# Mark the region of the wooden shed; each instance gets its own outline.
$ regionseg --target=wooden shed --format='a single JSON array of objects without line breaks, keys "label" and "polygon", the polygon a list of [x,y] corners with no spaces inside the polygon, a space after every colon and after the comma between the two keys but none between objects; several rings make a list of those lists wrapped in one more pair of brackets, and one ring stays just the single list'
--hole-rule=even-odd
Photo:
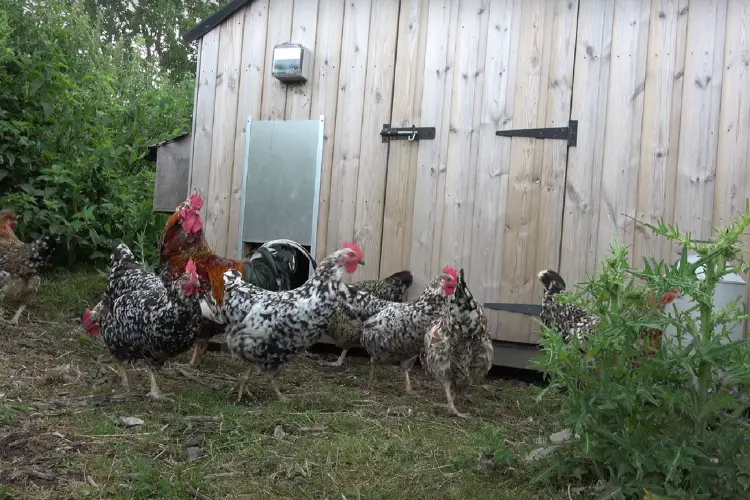
[{"label": "wooden shed", "polygon": [[[414,293],[420,293],[423,283],[447,264],[465,268],[469,285],[480,301],[538,305],[543,291],[535,276],[540,269],[557,268],[570,285],[583,280],[608,254],[612,238],[631,245],[634,260],[646,256],[675,260],[677,249],[643,231],[628,216],[651,222],[663,218],[703,239],[743,209],[750,192],[750,1],[738,0],[234,0],[184,36],[187,43],[197,41],[199,50],[189,186],[206,194],[206,237],[218,253],[236,253],[247,120],[325,120],[317,227],[318,258],[361,233],[367,264],[353,279],[382,277],[408,267],[415,275]],[[302,84],[284,84],[271,75],[272,48],[287,41],[309,48],[313,63],[310,80]],[[489,310],[494,338],[508,346],[534,346],[539,328],[529,315]],[[384,140],[381,131],[415,126],[423,129],[411,140]]]},{"label": "wooden shed", "polygon": [[170,139],[149,146],[145,159],[156,163],[156,175],[154,191],[153,211],[172,214],[175,208],[185,200],[189,192],[190,160],[192,144],[191,133],[184,133]]}]

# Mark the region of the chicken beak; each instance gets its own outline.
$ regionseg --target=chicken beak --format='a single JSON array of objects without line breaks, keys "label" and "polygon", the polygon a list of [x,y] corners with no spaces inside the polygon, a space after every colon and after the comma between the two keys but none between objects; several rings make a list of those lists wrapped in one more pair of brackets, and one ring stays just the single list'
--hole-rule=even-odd
[{"label": "chicken beak", "polygon": [[359,260],[358,263],[358,265],[365,265],[365,261],[363,260]]}]

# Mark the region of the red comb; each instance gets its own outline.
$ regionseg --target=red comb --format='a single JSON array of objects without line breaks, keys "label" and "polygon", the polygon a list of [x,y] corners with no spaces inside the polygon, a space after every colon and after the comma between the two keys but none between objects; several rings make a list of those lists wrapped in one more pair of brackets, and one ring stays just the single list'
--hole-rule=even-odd
[{"label": "red comb", "polygon": [[446,266],[443,271],[445,273],[450,275],[455,279],[457,280],[457,271],[454,267],[450,266]]},{"label": "red comb", "polygon": [[190,197],[190,206],[195,210],[199,210],[203,207],[204,201],[200,194],[196,192]]},{"label": "red comb", "polygon": [[90,320],[91,313],[91,309],[90,308],[86,308],[82,319],[82,323],[87,324]]},{"label": "red comb", "polygon": [[191,259],[187,262],[186,266],[185,271],[190,274],[195,274],[197,273],[196,266],[193,260]]},{"label": "red comb", "polygon": [[182,209],[179,213],[180,218],[183,222],[183,229],[187,234],[198,232],[202,227],[202,221],[200,217],[200,214],[193,209]]},{"label": "red comb", "polygon": [[356,254],[358,259],[361,260],[363,259],[363,253],[359,246],[356,243],[352,242],[347,242],[343,243],[343,248],[347,248],[353,250]]}]

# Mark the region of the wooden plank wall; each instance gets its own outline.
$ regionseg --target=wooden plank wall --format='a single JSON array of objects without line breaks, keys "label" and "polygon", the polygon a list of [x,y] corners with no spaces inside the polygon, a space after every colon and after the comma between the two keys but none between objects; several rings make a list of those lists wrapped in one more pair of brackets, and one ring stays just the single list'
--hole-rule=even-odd
[{"label": "wooden plank wall", "polygon": [[[563,189],[567,149],[565,141],[556,141],[528,139],[505,139],[510,145],[509,179],[507,193],[501,200],[505,201],[504,243],[500,271],[500,288],[498,298],[504,302],[537,303],[539,299],[537,274],[541,268],[557,267],[560,244],[563,204]],[[522,2],[518,46],[516,57],[515,92],[510,122],[500,128],[562,127],[568,124],[571,102],[575,43],[579,2],[563,1]],[[503,313],[497,316],[506,339],[522,342],[534,342],[538,340],[536,322],[526,315]],[[478,280],[482,272],[481,266],[474,274]]]},{"label": "wooden plank wall", "polygon": [[586,279],[586,272],[594,272],[608,254],[611,239],[633,246],[631,255],[637,264],[645,256],[675,261],[678,249],[627,218],[623,214],[653,223],[662,218],[701,239],[711,238],[713,225],[725,225],[742,209],[750,194],[750,18],[750,3],[740,0],[581,0],[572,117],[579,120],[578,148],[570,149],[567,178],[561,266],[563,275],[570,284]]},{"label": "wooden plank wall", "polygon": [[[210,246],[220,255],[235,256],[237,247],[242,175],[244,163],[247,118],[266,120],[308,120],[325,116],[324,147],[317,241],[320,242],[316,257],[321,258],[347,240],[360,236],[368,264],[355,279],[379,276],[388,146],[381,143],[379,133],[383,123],[390,121],[396,46],[400,16],[399,0],[392,0],[375,8],[369,0],[344,1],[340,0],[254,0],[199,40],[199,58],[193,128],[196,132],[192,146],[190,188],[199,190],[208,199],[202,214],[206,221],[206,237]],[[271,76],[272,47],[276,44],[289,41],[304,44],[313,54],[311,79],[304,84],[282,84]]]},{"label": "wooden plank wall", "polygon": [[[750,190],[750,4],[743,0],[584,0],[576,1],[474,0],[390,0],[386,6],[372,0],[255,0],[200,40],[189,185],[207,196],[205,211],[209,244],[219,253],[235,255],[242,172],[247,115],[257,119],[325,119],[317,259],[355,236],[365,249],[367,264],[353,279],[372,278],[408,268],[416,274],[412,297],[446,263],[465,267],[473,292],[482,301],[537,302],[541,293],[535,267],[558,267],[570,285],[582,280],[606,258],[613,237],[631,246],[637,263],[643,255],[673,260],[676,250],[633,223],[629,216],[652,222],[661,217],[703,238],[710,237],[711,224],[723,225],[745,206]],[[284,40],[304,43],[313,53],[312,79],[304,85],[282,85],[270,76],[271,48]],[[568,117],[579,120],[578,146],[566,151],[563,142],[498,139],[493,132],[506,128],[564,125]],[[389,122],[396,126],[435,126],[438,135],[434,141],[380,143],[379,128]],[[534,327],[528,318],[493,315],[495,338],[534,341]]]}]

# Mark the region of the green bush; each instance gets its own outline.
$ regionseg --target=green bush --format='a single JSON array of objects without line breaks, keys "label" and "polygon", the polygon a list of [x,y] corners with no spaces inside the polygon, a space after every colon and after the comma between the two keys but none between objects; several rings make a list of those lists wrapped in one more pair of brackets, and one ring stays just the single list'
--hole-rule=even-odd
[{"label": "green bush", "polygon": [[[748,318],[736,302],[721,310],[714,310],[713,300],[717,285],[726,274],[748,270],[742,263],[742,238],[750,223],[750,209],[727,228],[719,229],[712,243],[698,243],[671,225],[647,226],[656,234],[683,246],[680,262],[668,264],[645,260],[642,270],[628,264],[628,249],[617,244],[597,275],[589,279],[576,294],[562,295],[560,300],[579,304],[602,318],[601,329],[583,343],[563,344],[558,332],[543,330],[544,355],[535,361],[551,382],[541,397],[549,391],[564,392],[561,420],[572,430],[575,439],[557,450],[539,478],[543,480],[564,480],[567,485],[574,476],[583,484],[606,483],[598,498],[641,498],[645,491],[670,498],[745,499],[750,493],[750,426],[744,414],[748,406],[747,391],[750,380],[750,351],[747,340],[723,344],[730,323]],[[642,354],[644,328],[664,329],[669,324],[677,329],[678,343],[663,337],[662,346],[651,358]],[[662,312],[649,299],[676,288],[695,302],[691,309]],[[698,253],[698,262],[688,263],[686,248]],[[696,270],[705,267],[704,279],[696,278]]]},{"label": "green bush", "polygon": [[142,58],[133,47],[101,43],[100,26],[91,20],[79,3],[60,0],[46,1],[0,0],[0,206],[16,209],[20,220],[18,236],[28,239],[51,233],[61,237],[65,262],[68,266],[80,260],[101,259],[109,254],[107,246],[111,237],[122,237],[126,242],[143,246],[147,258],[153,258],[156,238],[164,219],[151,212],[155,164],[144,160],[147,145],[190,129],[194,83],[191,77],[172,82],[159,73],[158,67]]}]

